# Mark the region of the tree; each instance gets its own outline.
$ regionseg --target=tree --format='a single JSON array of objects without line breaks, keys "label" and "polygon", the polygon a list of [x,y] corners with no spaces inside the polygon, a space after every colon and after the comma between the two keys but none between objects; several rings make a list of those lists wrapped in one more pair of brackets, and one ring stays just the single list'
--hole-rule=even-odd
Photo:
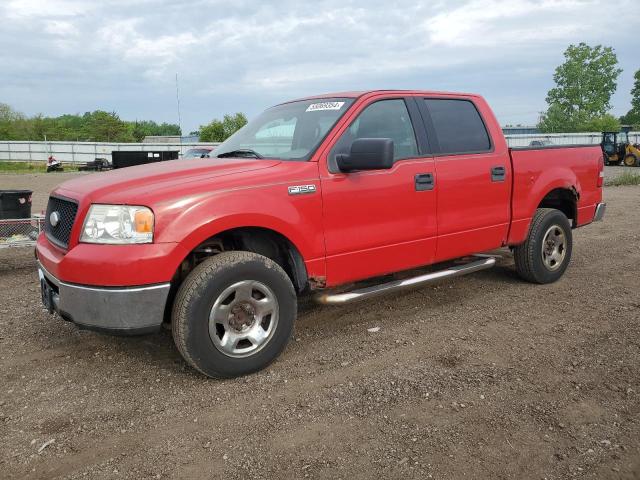
[{"label": "tree", "polygon": [[83,115],[73,114],[67,114],[56,117],[46,117],[40,114],[32,117],[27,117],[6,104],[0,102],[0,140],[31,140],[42,141],[45,137],[51,141],[83,141],[140,142],[145,136],[158,135],[174,136],[182,134],[178,125],[166,123],[158,124],[154,121],[137,121],[133,122],[121,120],[116,113],[101,111],[87,112]]},{"label": "tree", "polygon": [[574,132],[579,130],[577,123],[574,118],[568,117],[564,111],[557,105],[550,105],[547,111],[543,113],[542,118],[538,124],[538,128],[544,133],[553,133]]},{"label": "tree", "polygon": [[586,122],[582,126],[583,131],[595,132],[616,131],[620,131],[621,127],[620,121],[614,116],[610,114],[605,114],[605,115],[598,117],[592,119]]},{"label": "tree", "polygon": [[617,80],[622,70],[617,68],[618,62],[616,54],[612,48],[599,45],[591,47],[583,42],[577,45],[570,45],[564,52],[565,62],[556,68],[554,75],[556,86],[549,91],[546,100],[549,107],[539,124],[539,128],[544,132],[558,131],[558,129],[570,132],[585,131],[593,120],[604,116],[611,107],[610,100],[617,87]]},{"label": "tree", "polygon": [[165,122],[158,124],[154,121],[136,121],[134,122],[126,122],[130,134],[134,141],[141,143],[146,136],[178,136],[182,134],[179,126],[175,124],[169,124]]},{"label": "tree", "polygon": [[624,124],[632,125],[637,128],[640,128],[640,69],[634,73],[634,84],[631,90],[631,109],[619,120]]},{"label": "tree", "polygon": [[0,121],[13,121],[24,118],[23,114],[13,109],[10,105],[0,102]]},{"label": "tree", "polygon": [[247,123],[247,118],[243,113],[239,112],[233,115],[225,114],[222,121],[217,119],[215,119],[209,123],[200,127],[200,142],[222,142],[228,138]]},{"label": "tree", "polygon": [[100,142],[111,142],[124,141],[126,137],[127,129],[126,125],[118,116],[115,112],[109,112],[98,110],[90,113],[85,113],[84,118],[85,122],[83,132],[85,138]]},{"label": "tree", "polygon": [[181,131],[180,127],[176,124],[171,124],[164,122],[162,124],[158,125],[156,131],[156,135],[171,136],[181,136]]},{"label": "tree", "polygon": [[9,105],[4,103],[0,103],[0,139],[13,140],[18,140],[22,136],[27,136],[25,120],[25,116],[21,113],[15,110]]}]

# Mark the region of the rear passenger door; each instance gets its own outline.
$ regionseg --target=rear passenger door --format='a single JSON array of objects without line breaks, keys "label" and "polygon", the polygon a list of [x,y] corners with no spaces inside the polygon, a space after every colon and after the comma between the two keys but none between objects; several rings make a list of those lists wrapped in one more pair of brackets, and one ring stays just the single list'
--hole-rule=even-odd
[{"label": "rear passenger door", "polygon": [[509,154],[505,145],[495,146],[487,127],[487,120],[483,119],[473,98],[436,97],[418,99],[435,157],[438,236],[436,251],[436,262],[500,247],[507,239],[510,217],[511,167]]}]

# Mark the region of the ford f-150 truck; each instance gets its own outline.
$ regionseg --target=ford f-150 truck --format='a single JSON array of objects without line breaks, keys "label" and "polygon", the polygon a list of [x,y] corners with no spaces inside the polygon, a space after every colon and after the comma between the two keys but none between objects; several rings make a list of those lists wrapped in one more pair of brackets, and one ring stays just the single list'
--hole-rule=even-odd
[{"label": "ford f-150 truck", "polygon": [[602,202],[603,162],[600,146],[508,148],[495,116],[479,95],[420,91],[370,91],[333,94],[296,100],[269,108],[222,144],[206,159],[170,161],[75,178],[55,189],[49,199],[44,233],[39,237],[36,250],[43,302],[49,311],[84,328],[117,333],[146,333],[170,323],[177,348],[189,364],[210,377],[232,377],[262,369],[277,357],[289,339],[297,313],[297,296],[309,292],[325,304],[340,304],[491,267],[496,258],[483,253],[502,247],[511,247],[517,272],[526,281],[544,284],[560,279],[572,256],[572,229],[602,218],[606,207]]}]

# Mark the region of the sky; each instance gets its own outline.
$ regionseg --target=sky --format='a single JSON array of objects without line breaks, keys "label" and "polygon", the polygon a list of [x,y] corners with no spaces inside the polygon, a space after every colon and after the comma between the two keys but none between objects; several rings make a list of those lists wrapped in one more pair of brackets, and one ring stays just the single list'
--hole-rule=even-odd
[{"label": "sky", "polygon": [[621,115],[629,110],[633,73],[640,68],[640,35],[631,36],[625,27],[630,19],[640,19],[640,0],[540,0],[356,1],[346,0],[284,1],[212,0],[0,0],[0,101],[26,114],[56,115],[97,110],[115,111],[124,120],[147,119],[178,124],[175,78],[178,74],[181,125],[185,134],[226,113],[245,112],[250,118],[269,106],[295,98],[328,92],[387,88],[462,91],[482,94],[490,102],[501,124],[534,124],[546,106],[545,95],[553,85],[553,71],[563,60],[563,52],[570,43],[601,44],[615,48],[622,71],[612,102],[612,114]]}]

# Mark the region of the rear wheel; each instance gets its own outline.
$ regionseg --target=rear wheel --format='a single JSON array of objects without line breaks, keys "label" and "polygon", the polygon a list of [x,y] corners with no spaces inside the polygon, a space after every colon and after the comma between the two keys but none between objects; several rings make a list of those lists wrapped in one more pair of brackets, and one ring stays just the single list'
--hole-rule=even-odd
[{"label": "rear wheel", "polygon": [[566,216],[559,210],[547,208],[542,208],[537,210],[533,218],[526,241],[514,249],[514,256],[516,269],[521,278],[530,282],[542,284],[555,282],[563,275],[570,262],[572,251],[572,235],[570,223]]},{"label": "rear wheel", "polygon": [[172,332],[177,348],[188,363],[205,375],[216,378],[225,378],[243,375],[262,369],[272,362],[284,349],[291,334],[297,311],[296,295],[290,279],[280,266],[268,258],[251,252],[236,251],[221,253],[202,262],[189,275],[179,289],[174,303],[172,317]]},{"label": "rear wheel", "polygon": [[630,154],[624,157],[624,165],[629,167],[640,166],[640,160],[637,156],[633,154]]}]

